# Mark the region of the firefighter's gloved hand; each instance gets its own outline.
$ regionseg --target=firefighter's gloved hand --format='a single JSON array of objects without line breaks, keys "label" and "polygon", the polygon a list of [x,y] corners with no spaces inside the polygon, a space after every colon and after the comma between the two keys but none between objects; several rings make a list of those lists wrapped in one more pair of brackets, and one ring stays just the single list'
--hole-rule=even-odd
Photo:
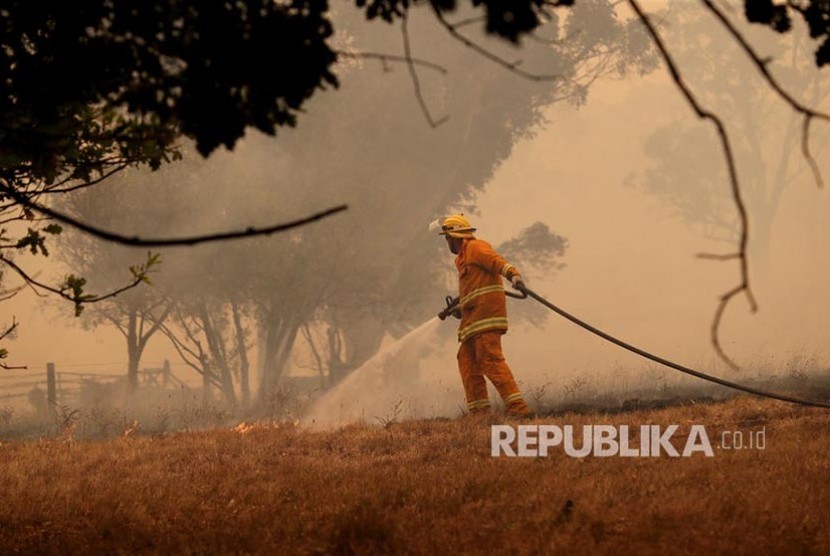
[{"label": "firefighter's gloved hand", "polygon": [[455,308],[450,314],[457,319],[461,319],[462,313],[460,308]]},{"label": "firefighter's gloved hand", "polygon": [[511,282],[514,288],[518,290],[523,291],[526,286],[524,281],[521,275],[516,274],[511,278]]}]

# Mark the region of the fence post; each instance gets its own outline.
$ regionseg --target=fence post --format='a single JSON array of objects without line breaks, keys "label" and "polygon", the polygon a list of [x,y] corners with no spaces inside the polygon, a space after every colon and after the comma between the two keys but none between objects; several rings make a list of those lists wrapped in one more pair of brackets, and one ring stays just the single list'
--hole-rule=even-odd
[{"label": "fence post", "polygon": [[54,409],[57,405],[57,395],[56,380],[55,363],[47,363],[47,400],[49,403],[51,408]]},{"label": "fence post", "polygon": [[171,376],[171,368],[169,360],[165,359],[163,362],[163,386],[166,388],[169,384]]}]

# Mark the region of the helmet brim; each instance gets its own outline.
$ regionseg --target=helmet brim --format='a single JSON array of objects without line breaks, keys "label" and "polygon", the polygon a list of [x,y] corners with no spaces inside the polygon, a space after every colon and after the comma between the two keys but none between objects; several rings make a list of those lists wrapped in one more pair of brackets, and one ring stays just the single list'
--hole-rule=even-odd
[{"label": "helmet brim", "polygon": [[439,235],[448,236],[450,237],[463,239],[466,238],[473,238],[476,228],[471,227],[469,228],[464,228],[452,230],[445,230],[440,232]]}]

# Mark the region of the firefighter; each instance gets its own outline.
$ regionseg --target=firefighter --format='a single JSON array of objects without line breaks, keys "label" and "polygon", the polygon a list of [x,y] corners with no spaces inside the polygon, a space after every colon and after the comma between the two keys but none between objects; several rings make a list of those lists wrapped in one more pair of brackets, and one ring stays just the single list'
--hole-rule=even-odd
[{"label": "firefighter", "polygon": [[459,301],[457,309],[452,313],[461,320],[458,331],[459,349],[457,358],[469,413],[489,413],[490,406],[485,377],[491,381],[503,399],[508,416],[524,418],[534,417],[533,412],[525,402],[502,352],[501,337],[508,329],[506,302],[502,277],[507,278],[517,290],[525,285],[518,270],[497,253],[490,244],[473,236],[476,230],[462,213],[446,217],[442,222],[440,235],[445,236],[449,250],[456,255],[455,262],[459,277]]}]

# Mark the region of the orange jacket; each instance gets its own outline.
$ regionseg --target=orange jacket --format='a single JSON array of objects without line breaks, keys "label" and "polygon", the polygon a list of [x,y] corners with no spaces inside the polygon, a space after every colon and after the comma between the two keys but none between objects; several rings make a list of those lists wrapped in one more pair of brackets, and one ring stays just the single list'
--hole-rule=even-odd
[{"label": "orange jacket", "polygon": [[462,314],[458,332],[459,342],[463,342],[479,333],[489,330],[501,330],[506,331],[508,327],[505,298],[502,276],[510,280],[520,272],[497,253],[487,241],[475,239],[465,239],[455,261],[459,276],[459,304]]}]

